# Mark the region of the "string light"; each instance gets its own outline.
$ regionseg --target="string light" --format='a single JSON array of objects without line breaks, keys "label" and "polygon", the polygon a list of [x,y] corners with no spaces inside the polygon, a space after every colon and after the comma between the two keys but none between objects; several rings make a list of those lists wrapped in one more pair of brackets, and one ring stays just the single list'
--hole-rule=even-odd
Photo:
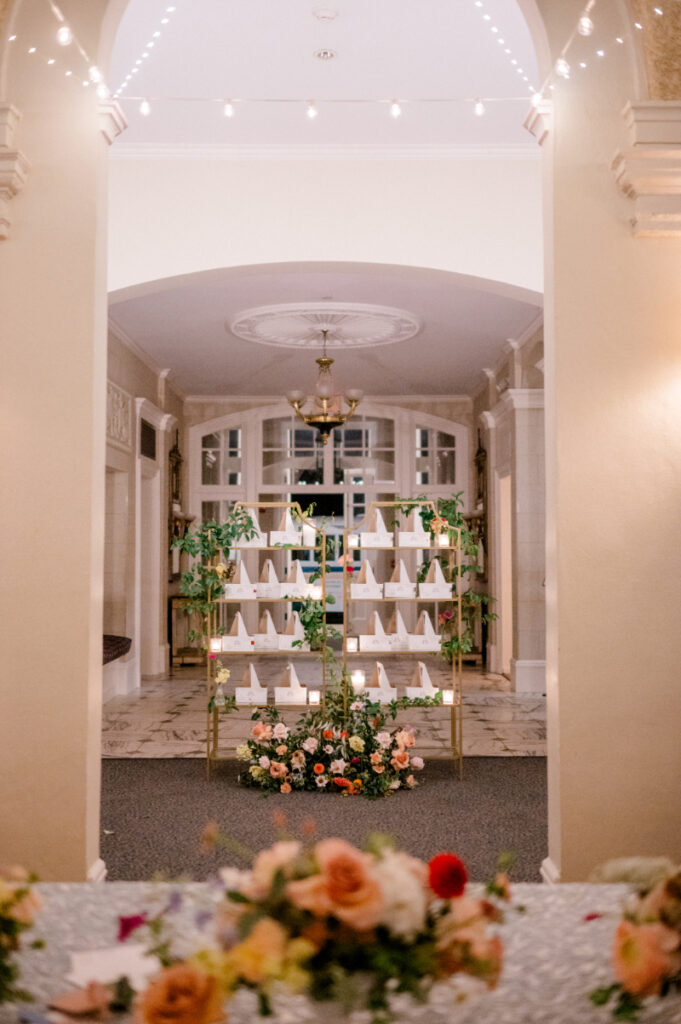
[{"label": "string light", "polygon": [[565,79],[570,78],[570,65],[565,58],[561,57],[556,61],[555,66],[556,74]]},{"label": "string light", "polygon": [[234,108],[232,103],[230,100],[226,100],[224,104],[223,110],[223,114],[225,118],[232,118],[234,115]]},{"label": "string light", "polygon": [[390,113],[393,118],[397,119],[401,116],[402,112],[402,108],[398,101],[393,100],[390,107]]},{"label": "string light", "polygon": [[141,103],[139,107],[139,112],[142,116],[146,117],[151,114],[151,106],[148,100],[144,99]]},{"label": "string light", "polygon": [[475,103],[474,110],[475,115],[479,117],[483,116],[485,112],[485,106],[481,99],[478,98]]},{"label": "string light", "polygon": [[311,120],[315,119],[318,115],[318,111],[315,103],[310,101],[307,106],[307,117]]},{"label": "string light", "polygon": [[593,33],[594,28],[594,24],[588,14],[583,14],[580,18],[578,24],[578,31],[581,36],[588,37]]}]

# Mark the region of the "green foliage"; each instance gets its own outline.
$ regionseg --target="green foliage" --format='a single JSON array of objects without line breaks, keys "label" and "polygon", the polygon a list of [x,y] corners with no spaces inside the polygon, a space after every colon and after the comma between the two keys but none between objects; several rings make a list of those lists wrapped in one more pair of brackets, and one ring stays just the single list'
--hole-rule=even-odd
[{"label": "green foliage", "polygon": [[626,991],[620,983],[615,983],[609,986],[596,989],[589,994],[590,1000],[597,1006],[607,1005],[613,997],[616,997],[612,1010],[613,1019],[620,1021],[636,1021],[643,1008],[643,1004],[640,998]]},{"label": "green foliage", "polygon": [[0,1006],[6,1002],[32,1001],[32,996],[18,985],[20,971],[12,955],[20,949],[20,937],[31,925],[19,919],[22,915],[20,907],[23,900],[30,897],[30,885],[19,885],[15,888],[5,887],[0,875]]},{"label": "green foliage", "polygon": [[[322,650],[327,647],[330,640],[341,638],[342,634],[335,628],[327,625],[324,615],[324,604],[322,600],[307,598],[300,606],[298,610],[299,617],[305,633],[305,641],[294,641],[292,647],[301,647],[303,643],[307,643],[312,651]],[[335,603],[335,599],[332,595],[328,595],[325,600],[329,604]]]}]

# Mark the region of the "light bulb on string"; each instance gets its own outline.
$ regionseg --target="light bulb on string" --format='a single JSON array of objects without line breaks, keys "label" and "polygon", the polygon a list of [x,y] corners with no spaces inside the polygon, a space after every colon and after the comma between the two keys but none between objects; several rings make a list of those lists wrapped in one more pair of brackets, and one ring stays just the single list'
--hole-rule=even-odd
[{"label": "light bulb on string", "polygon": [[224,104],[223,110],[223,114],[225,118],[232,118],[234,115],[234,108],[232,103],[230,100],[226,100]]},{"label": "light bulb on string", "polygon": [[144,99],[141,103],[139,108],[139,112],[142,116],[146,117],[150,115],[151,111],[151,106],[148,100]]},{"label": "light bulb on string", "polygon": [[566,59],[561,57],[556,61],[555,68],[556,74],[560,77],[567,79],[570,77],[570,66]]},{"label": "light bulb on string", "polygon": [[311,120],[315,119],[318,115],[318,111],[315,103],[310,101],[307,106],[307,117]]},{"label": "light bulb on string", "polygon": [[541,103],[543,98],[541,93],[537,92],[533,92],[531,99],[531,103],[533,107],[537,108]]},{"label": "light bulb on string", "polygon": [[100,83],[103,77],[101,71],[94,65],[89,68],[89,78],[92,83]]},{"label": "light bulb on string", "polygon": [[485,112],[485,106],[481,99],[478,98],[475,103],[474,110],[475,115],[479,117],[483,116]]},{"label": "light bulb on string", "polygon": [[70,45],[73,40],[73,32],[67,24],[62,24],[59,28],[56,36],[58,44],[64,47]]},{"label": "light bulb on string", "polygon": [[97,85],[96,94],[100,100],[106,100],[109,96],[109,91],[106,85],[102,81]]},{"label": "light bulb on string", "polygon": [[593,33],[594,25],[589,15],[585,13],[580,18],[578,24],[578,31],[581,36],[588,37]]},{"label": "light bulb on string", "polygon": [[390,113],[393,118],[396,119],[400,117],[402,113],[402,108],[398,101],[393,100],[390,107]]}]

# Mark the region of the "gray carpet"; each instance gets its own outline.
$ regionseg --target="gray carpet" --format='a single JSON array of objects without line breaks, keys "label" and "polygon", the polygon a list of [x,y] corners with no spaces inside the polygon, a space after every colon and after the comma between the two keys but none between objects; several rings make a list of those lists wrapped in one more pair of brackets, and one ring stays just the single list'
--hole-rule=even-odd
[{"label": "gray carpet", "polygon": [[464,778],[460,781],[447,761],[430,761],[420,776],[421,785],[414,792],[398,792],[385,799],[344,798],[336,794],[298,793],[265,797],[258,791],[238,785],[236,778],[241,766],[232,761],[219,765],[208,782],[204,762],[193,759],[105,759],[102,764],[102,852],[111,880],[146,880],[160,873],[172,878],[187,877],[202,881],[223,863],[238,863],[233,856],[200,853],[199,838],[204,824],[212,820],[251,849],[258,850],[275,840],[272,812],[285,810],[290,831],[299,836],[304,819],[314,818],[319,836],[339,836],[358,844],[373,830],[394,834],[400,847],[426,860],[441,850],[452,850],[465,859],[472,879],[483,880],[493,871],[498,852],[513,851],[518,859],[511,877],[516,881],[539,881],[539,866],[547,854],[546,759],[535,757],[496,758],[475,757],[464,761]]}]

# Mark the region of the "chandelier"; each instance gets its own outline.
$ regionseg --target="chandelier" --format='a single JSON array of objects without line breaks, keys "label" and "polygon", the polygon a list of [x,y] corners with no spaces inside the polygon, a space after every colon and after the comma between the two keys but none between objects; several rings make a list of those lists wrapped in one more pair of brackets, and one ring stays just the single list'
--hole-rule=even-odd
[{"label": "chandelier", "polygon": [[[297,415],[305,424],[317,429],[325,446],[333,429],[345,423],[353,414],[364,394],[358,389],[349,389],[345,391],[344,400],[349,408],[343,411],[341,395],[336,393],[331,370],[334,360],[327,356],[327,344],[328,328],[322,328],[323,348],[323,355],[316,359],[319,368],[314,396],[308,399],[303,391],[293,390],[288,393],[287,398]],[[303,406],[309,399],[313,404],[308,412],[303,411]]]}]

